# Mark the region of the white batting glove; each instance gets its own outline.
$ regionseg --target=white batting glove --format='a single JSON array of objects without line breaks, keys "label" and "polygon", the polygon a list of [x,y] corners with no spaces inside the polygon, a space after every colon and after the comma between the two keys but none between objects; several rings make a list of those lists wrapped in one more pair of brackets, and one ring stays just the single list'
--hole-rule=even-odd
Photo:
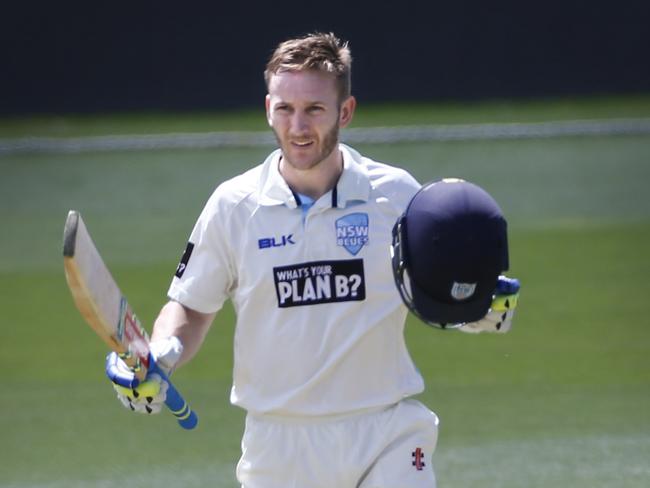
[{"label": "white batting glove", "polygon": [[168,383],[162,380],[160,376],[156,374],[148,375],[146,380],[137,387],[133,389],[126,388],[116,384],[113,384],[118,400],[127,408],[138,413],[155,414],[160,412],[165,401],[168,387]]},{"label": "white batting glove", "polygon": [[512,323],[519,296],[520,285],[518,280],[505,277],[506,276],[499,276],[494,296],[489,310],[485,317],[475,322],[463,324],[458,330],[468,333],[492,332],[499,333],[507,333],[512,327]]},{"label": "white batting glove", "polygon": [[177,336],[171,336],[163,339],[150,342],[149,346],[150,352],[156,363],[169,377],[172,374],[183,351],[183,345]]},{"label": "white batting glove", "polygon": [[[133,371],[114,351],[107,356],[106,367],[106,373],[113,383],[114,388],[121,403],[127,408],[138,413],[153,414],[160,412],[165,401],[168,384],[157,374],[148,374],[144,382],[138,384]],[[178,337],[170,337],[160,340],[154,341],[149,344],[151,354],[157,364],[167,375],[171,374],[183,351],[183,347]]]}]

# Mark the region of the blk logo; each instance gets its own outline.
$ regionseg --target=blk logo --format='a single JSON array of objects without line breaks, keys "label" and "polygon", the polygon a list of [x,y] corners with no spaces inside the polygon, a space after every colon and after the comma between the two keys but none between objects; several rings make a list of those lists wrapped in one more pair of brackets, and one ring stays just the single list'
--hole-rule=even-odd
[{"label": "blk logo", "polygon": [[284,235],[278,238],[273,237],[269,238],[263,238],[258,240],[258,249],[265,249],[277,247],[282,247],[295,244],[292,233],[288,235]]},{"label": "blk logo", "polygon": [[423,460],[424,458],[424,454],[421,448],[417,447],[413,453],[412,451],[412,459],[413,457],[412,465],[419,471],[423,470],[425,464]]}]

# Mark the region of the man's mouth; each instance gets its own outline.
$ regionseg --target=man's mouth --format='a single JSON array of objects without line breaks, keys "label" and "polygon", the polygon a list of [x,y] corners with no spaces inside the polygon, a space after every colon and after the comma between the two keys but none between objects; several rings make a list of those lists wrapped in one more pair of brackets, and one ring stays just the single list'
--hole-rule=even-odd
[{"label": "man's mouth", "polygon": [[307,147],[313,144],[313,141],[309,140],[311,141],[292,141],[292,143],[291,144],[298,147],[303,148]]}]

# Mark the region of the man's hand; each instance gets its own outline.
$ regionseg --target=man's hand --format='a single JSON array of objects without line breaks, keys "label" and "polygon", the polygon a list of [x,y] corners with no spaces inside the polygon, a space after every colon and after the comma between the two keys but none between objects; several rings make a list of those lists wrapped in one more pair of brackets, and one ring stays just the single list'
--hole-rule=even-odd
[{"label": "man's hand", "polygon": [[517,306],[519,296],[520,282],[516,279],[508,278],[504,276],[500,276],[498,280],[497,285],[490,308],[485,317],[478,321],[464,324],[458,329],[464,332],[471,333],[490,332],[505,333],[511,330],[514,313]]},{"label": "man's hand", "polygon": [[[108,355],[106,362],[106,374],[112,382],[118,398],[125,407],[140,413],[152,414],[160,412],[165,401],[168,383],[162,380],[158,374],[151,374],[140,384],[134,373],[122,360],[117,353],[113,352]],[[153,341],[149,344],[152,357],[160,368],[168,375],[172,372],[182,353],[183,347],[178,337],[169,337],[158,341]]]}]

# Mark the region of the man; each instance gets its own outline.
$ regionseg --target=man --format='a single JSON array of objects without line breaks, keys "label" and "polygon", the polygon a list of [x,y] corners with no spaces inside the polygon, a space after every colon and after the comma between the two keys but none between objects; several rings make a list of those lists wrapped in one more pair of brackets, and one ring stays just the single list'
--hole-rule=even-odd
[{"label": "man", "polygon": [[[357,104],[350,90],[351,58],[349,48],[332,34],[315,34],[279,44],[264,73],[268,90],[265,103],[267,118],[280,146],[262,164],[220,185],[209,199],[194,228],[168,294],[170,299],[153,325],[152,350],[159,363],[170,370],[195,356],[216,314],[226,299],[232,300],[237,316],[231,401],[248,412],[237,477],[244,488],[375,487],[435,487],[431,457],[436,444],[438,419],[434,413],[410,397],[424,390],[423,381],[407,352],[403,335],[406,312],[393,279],[390,254],[391,230],[420,186],[406,171],[367,159],[353,149],[339,143],[339,130],[350,124]],[[120,396],[131,409],[158,411],[161,395],[152,402]]]}]

